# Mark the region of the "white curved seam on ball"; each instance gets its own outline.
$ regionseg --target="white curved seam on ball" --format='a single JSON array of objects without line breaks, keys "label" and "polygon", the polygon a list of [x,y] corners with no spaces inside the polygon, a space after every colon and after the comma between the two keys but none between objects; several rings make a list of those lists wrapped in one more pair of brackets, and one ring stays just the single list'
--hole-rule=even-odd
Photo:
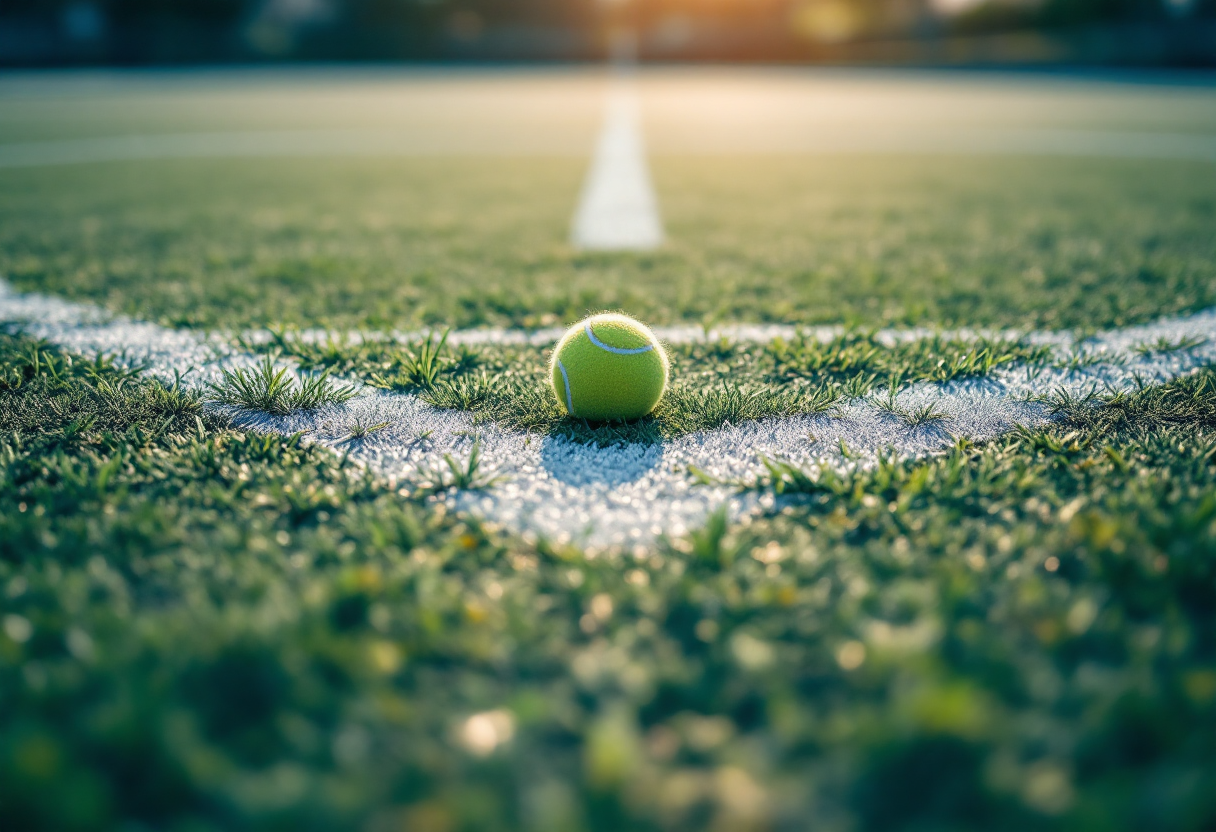
[{"label": "white curved seam on ball", "polygon": [[592,330],[590,322],[585,323],[585,331],[592,343],[596,346],[611,353],[619,355],[632,355],[644,353],[654,349],[654,345],[650,344],[639,348],[617,348],[606,344],[596,337]]},{"label": "white curved seam on ball", "polygon": [[566,368],[559,358],[557,363],[563,379],[565,390],[567,407],[569,415],[575,415],[572,400],[571,389]]}]

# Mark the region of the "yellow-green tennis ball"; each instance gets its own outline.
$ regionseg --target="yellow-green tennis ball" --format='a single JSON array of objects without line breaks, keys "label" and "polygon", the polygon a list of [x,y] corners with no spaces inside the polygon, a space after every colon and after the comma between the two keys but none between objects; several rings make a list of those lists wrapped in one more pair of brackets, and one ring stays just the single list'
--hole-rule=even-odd
[{"label": "yellow-green tennis ball", "polygon": [[551,362],[551,380],[558,399],[570,415],[596,421],[638,418],[652,412],[662,396],[667,383],[669,369],[668,358],[662,346],[648,327],[626,315],[609,313],[592,316],[571,327],[557,344]]}]

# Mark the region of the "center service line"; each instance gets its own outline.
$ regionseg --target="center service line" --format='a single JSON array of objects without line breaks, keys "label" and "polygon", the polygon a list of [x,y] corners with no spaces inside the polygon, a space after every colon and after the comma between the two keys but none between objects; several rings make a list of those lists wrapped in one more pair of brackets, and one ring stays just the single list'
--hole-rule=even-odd
[{"label": "center service line", "polygon": [[663,233],[656,197],[647,164],[640,122],[640,109],[632,72],[633,61],[627,59],[615,61],[614,76],[607,97],[605,117],[597,142],[594,158],[586,178],[572,226],[571,241],[575,247],[586,250],[613,251],[637,251],[654,249],[663,242]]}]

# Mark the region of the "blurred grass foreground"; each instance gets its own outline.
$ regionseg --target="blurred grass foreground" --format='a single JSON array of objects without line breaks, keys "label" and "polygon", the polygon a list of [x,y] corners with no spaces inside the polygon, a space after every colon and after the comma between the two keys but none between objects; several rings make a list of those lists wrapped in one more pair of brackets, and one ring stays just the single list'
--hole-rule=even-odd
[{"label": "blurred grass foreground", "polygon": [[0,66],[115,63],[126,64],[291,60],[591,60],[606,56],[615,31],[635,31],[643,60],[737,60],[941,64],[1082,64],[1188,66],[1216,66],[1216,0],[511,0],[49,0],[13,0],[0,5]]}]

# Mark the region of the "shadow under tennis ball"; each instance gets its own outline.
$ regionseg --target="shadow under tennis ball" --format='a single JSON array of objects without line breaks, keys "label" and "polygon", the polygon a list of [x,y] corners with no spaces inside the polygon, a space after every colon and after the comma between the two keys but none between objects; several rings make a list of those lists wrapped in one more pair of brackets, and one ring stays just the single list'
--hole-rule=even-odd
[{"label": "shadow under tennis ball", "polygon": [[542,441],[541,464],[550,475],[561,482],[577,486],[601,484],[610,486],[636,482],[660,467],[663,457],[663,442],[637,443],[618,443],[604,447],[579,441],[559,434],[546,436]]}]

